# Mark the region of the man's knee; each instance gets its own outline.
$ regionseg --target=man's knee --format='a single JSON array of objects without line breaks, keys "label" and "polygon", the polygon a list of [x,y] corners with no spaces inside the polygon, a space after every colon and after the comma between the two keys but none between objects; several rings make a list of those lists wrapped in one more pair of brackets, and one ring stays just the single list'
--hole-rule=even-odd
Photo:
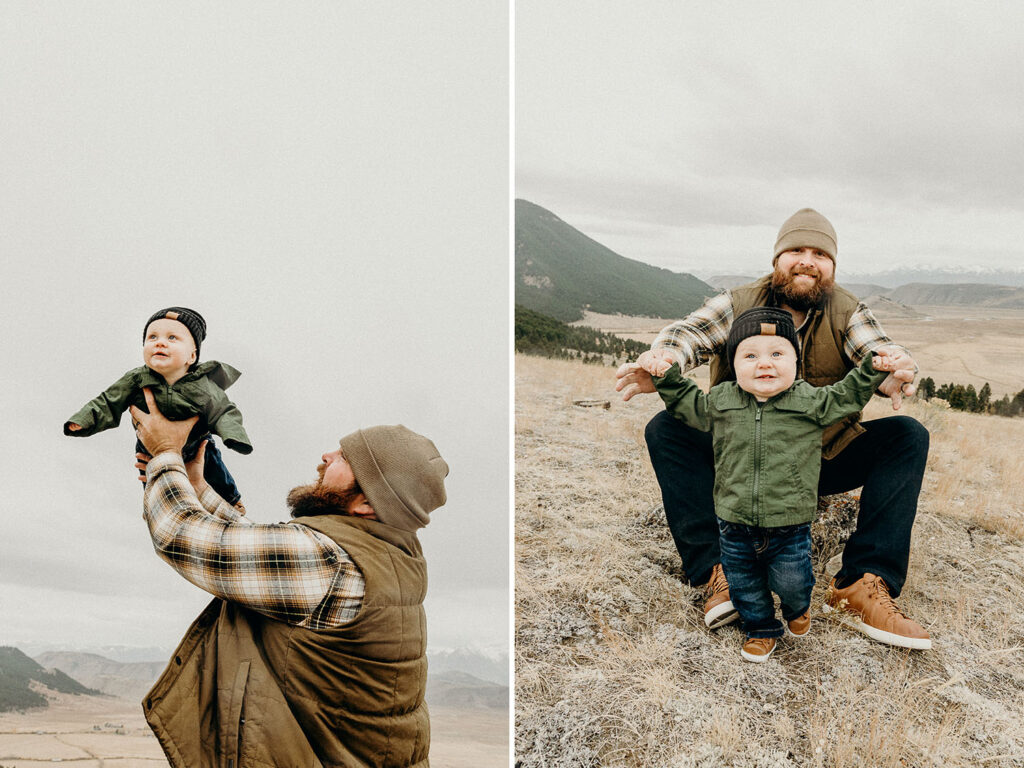
[{"label": "man's knee", "polygon": [[922,461],[926,459],[930,443],[930,435],[928,431],[922,424],[912,417],[900,415],[887,418],[886,421],[892,422],[891,427],[892,431],[890,439],[895,443],[901,445],[908,456],[920,458]]},{"label": "man's knee", "polygon": [[650,453],[656,453],[678,430],[679,422],[667,411],[659,411],[648,423],[645,428],[645,439]]},{"label": "man's knee", "polygon": [[645,438],[651,457],[668,452],[670,454],[682,451],[685,455],[695,451],[699,453],[711,452],[711,432],[703,432],[688,425],[667,411],[660,411],[645,427]]}]

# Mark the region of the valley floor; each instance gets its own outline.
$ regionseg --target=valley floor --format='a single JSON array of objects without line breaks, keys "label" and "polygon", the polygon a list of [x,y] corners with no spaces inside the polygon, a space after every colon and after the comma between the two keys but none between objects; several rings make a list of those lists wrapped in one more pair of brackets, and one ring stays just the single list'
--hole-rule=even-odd
[{"label": "valley floor", "polygon": [[[78,768],[162,768],[168,764],[156,739],[145,722],[140,705],[134,702],[108,697],[58,695],[47,709],[0,713],[0,768],[36,768],[43,764],[69,763]],[[509,716],[507,710],[480,709],[471,711],[448,707],[431,708],[432,732],[431,763],[442,768],[507,768],[509,749]]]}]

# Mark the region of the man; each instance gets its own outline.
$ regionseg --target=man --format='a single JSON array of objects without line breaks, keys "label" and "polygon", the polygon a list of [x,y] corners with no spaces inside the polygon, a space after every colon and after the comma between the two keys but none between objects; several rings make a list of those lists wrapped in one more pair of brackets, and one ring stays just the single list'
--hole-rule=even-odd
[{"label": "man", "polygon": [[[686,318],[665,328],[641,359],[679,362],[683,372],[709,362],[712,385],[735,377],[724,350],[733,317],[755,306],[776,306],[792,314],[800,342],[799,375],[816,387],[837,382],[870,352],[885,347],[899,367],[878,387],[899,409],[904,395],[913,395],[916,366],[908,351],[892,344],[868,309],[849,293],[834,284],[837,238],[831,223],[817,211],[805,207],[782,224],[774,249],[772,275],[716,296]],[[860,424],[858,414],[825,430],[818,493],[823,496],[863,486],[857,527],[844,548],[842,567],[830,584],[823,608],[878,642],[907,647],[930,648],[928,631],[902,613],[895,602],[906,579],[911,533],[928,451],[928,432],[914,419],[899,415]],[[737,619],[722,569],[712,496],[715,481],[710,434],[694,430],[661,411],[647,426],[645,439],[662,493],[667,520],[691,584],[706,585],[705,624],[714,629]],[[636,363],[620,366],[616,388],[626,401],[638,393],[655,392],[650,375]]]},{"label": "man", "polygon": [[144,711],[172,766],[234,768],[249,766],[428,766],[429,722],[424,697],[426,678],[424,597],[427,571],[415,530],[428,524],[430,512],[446,503],[444,481],[449,469],[431,441],[401,426],[374,426],[341,438],[340,449],[323,454],[317,482],[293,490],[287,499],[296,519],[286,524],[253,524],[213,492],[203,479],[203,450],[186,468],[180,453],[195,419],[172,422],[161,416],[148,389],[144,392],[149,413],[131,408],[139,438],[153,456],[146,463],[144,511],[156,552],[186,579],[217,596],[188,631],[168,667],[144,701]]}]

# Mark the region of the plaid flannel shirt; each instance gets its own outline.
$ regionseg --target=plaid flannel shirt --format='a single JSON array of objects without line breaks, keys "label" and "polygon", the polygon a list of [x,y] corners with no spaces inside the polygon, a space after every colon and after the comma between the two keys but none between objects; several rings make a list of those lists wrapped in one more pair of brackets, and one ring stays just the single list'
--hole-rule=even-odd
[{"label": "plaid flannel shirt", "polygon": [[[731,293],[727,291],[706,300],[705,304],[685,318],[664,328],[652,343],[652,349],[667,349],[675,355],[683,373],[708,362],[712,356],[724,350],[733,318],[733,307]],[[906,351],[903,347],[893,344],[871,312],[863,303],[859,303],[857,308],[851,316],[844,334],[844,352],[855,365],[859,365],[865,356],[877,347],[890,344]],[[811,309],[797,332],[802,344],[805,331],[817,310]]]},{"label": "plaid flannel shirt", "polygon": [[247,519],[208,487],[199,498],[191,486],[181,455],[166,451],[148,462],[143,517],[147,522],[156,553],[188,581],[213,595],[245,606],[278,621],[315,630],[335,627],[355,617],[361,606],[366,584],[361,572],[344,550],[328,536],[299,524],[257,524]]}]

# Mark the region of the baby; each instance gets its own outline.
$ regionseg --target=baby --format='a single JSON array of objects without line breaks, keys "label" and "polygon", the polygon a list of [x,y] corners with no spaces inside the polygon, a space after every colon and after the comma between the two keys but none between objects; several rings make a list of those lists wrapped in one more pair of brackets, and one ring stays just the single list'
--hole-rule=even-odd
[{"label": "baby", "polygon": [[[239,505],[240,495],[234,480],[228,471],[210,433],[220,434],[226,446],[242,454],[252,453],[252,446],[243,426],[241,413],[224,392],[241,374],[229,365],[213,361],[198,363],[200,347],[206,336],[206,322],[198,312],[184,307],[171,307],[157,312],[146,322],[143,337],[143,366],[133,369],[72,416],[64,425],[65,435],[84,437],[118,426],[123,412],[132,404],[146,411],[143,387],[150,389],[162,414],[171,420],[183,420],[195,415],[200,417],[190,434],[183,451],[184,461],[193,459],[203,441],[208,441],[205,453],[204,476],[209,485],[229,504]],[[146,453],[145,449],[137,440],[136,451]]]},{"label": "baby", "polygon": [[748,661],[763,662],[770,657],[784,628],[776,617],[772,592],[780,597],[782,614],[790,634],[799,638],[810,631],[810,597],[814,582],[811,560],[810,524],[816,514],[823,428],[861,410],[895,364],[889,357],[868,355],[838,383],[818,388],[796,378],[799,343],[790,313],[780,309],[757,306],[734,318],[725,347],[736,374],[736,381],[722,382],[704,394],[692,379],[684,378],[677,363],[644,355],[639,362],[654,378],[654,383],[668,410],[693,428],[712,432],[715,461],[714,498],[720,533],[721,559],[732,601],[742,620],[746,639],[740,654]]}]

